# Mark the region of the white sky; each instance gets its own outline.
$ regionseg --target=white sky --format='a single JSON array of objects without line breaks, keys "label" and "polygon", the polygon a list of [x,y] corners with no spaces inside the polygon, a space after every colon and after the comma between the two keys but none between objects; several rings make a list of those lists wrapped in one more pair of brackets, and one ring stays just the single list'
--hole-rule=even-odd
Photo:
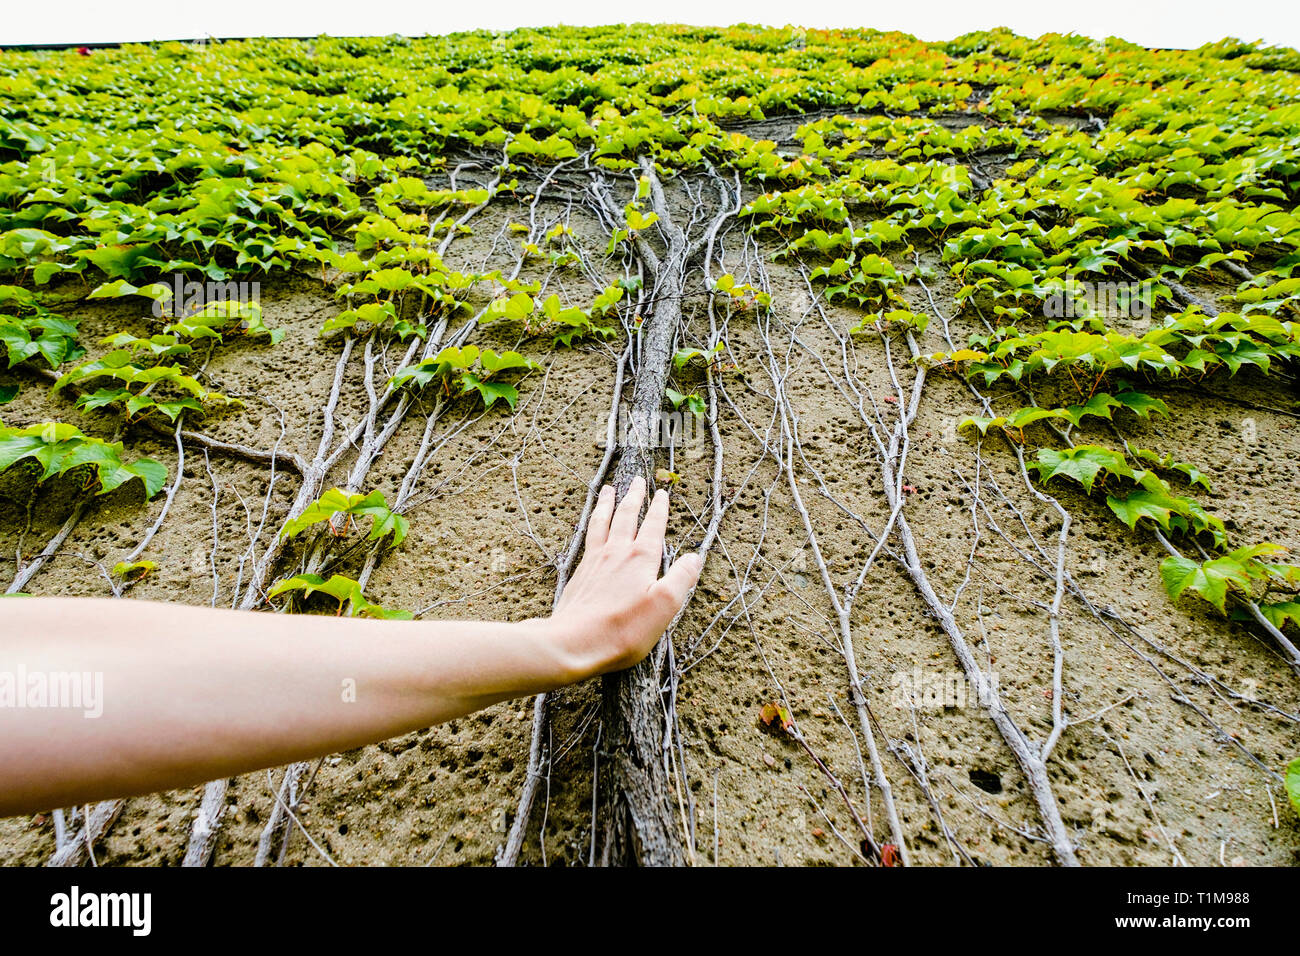
[{"label": "white sky", "polygon": [[928,40],[944,40],[972,30],[1005,25],[1026,36],[1072,31],[1096,38],[1114,35],[1150,46],[1191,47],[1228,36],[1300,48],[1300,0],[1017,0],[976,3],[966,0],[898,0],[889,3],[847,2],[791,3],[787,0],[653,0],[649,4],[623,5],[603,0],[504,0],[362,3],[355,0],[286,3],[269,0],[218,0],[214,3],[159,0],[113,3],[65,0],[47,6],[27,0],[5,0],[7,7],[0,22],[0,45],[258,36],[426,34],[478,28],[500,29],[554,24],[593,25],[635,19],[713,25],[797,22],[806,27],[859,26],[902,30]]}]

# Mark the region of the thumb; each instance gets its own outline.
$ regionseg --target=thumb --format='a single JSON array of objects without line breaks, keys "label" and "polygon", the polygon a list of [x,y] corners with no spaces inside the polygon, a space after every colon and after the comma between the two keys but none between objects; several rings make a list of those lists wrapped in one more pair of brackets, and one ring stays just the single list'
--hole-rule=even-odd
[{"label": "thumb", "polygon": [[703,559],[697,552],[690,552],[676,560],[664,575],[651,587],[650,592],[656,599],[656,605],[662,612],[662,629],[666,629],[686,601],[692,589],[696,584],[702,571]]}]

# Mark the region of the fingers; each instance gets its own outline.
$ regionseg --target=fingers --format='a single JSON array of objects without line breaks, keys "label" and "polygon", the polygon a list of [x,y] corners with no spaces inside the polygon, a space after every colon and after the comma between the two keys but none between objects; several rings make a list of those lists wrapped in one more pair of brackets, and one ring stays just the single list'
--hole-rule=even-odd
[{"label": "fingers", "polygon": [[651,587],[650,593],[657,598],[655,605],[662,618],[658,633],[662,633],[684,604],[699,578],[704,560],[697,552],[690,552],[675,561],[661,579]]},{"label": "fingers", "polygon": [[614,511],[615,496],[613,487],[607,484],[601,488],[595,505],[589,517],[585,541],[587,548],[597,548],[604,544],[609,535],[611,518]]},{"label": "fingers", "polygon": [[657,561],[662,552],[669,510],[669,495],[665,489],[659,489],[654,495],[645,517],[636,536],[636,540],[655,555]]},{"label": "fingers", "polygon": [[607,540],[627,542],[634,539],[641,506],[645,496],[645,479],[638,475],[632,481],[625,495],[615,510],[610,526]]}]

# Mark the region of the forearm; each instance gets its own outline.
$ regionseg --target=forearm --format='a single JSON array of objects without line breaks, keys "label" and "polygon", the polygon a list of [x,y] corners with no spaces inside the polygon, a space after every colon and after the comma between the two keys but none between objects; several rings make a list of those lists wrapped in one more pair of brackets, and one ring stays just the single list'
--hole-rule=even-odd
[{"label": "forearm", "polygon": [[[638,531],[637,522],[646,484],[637,477],[617,507],[612,487],[603,488],[589,518],[582,561],[569,580],[551,618],[517,623],[380,621],[218,610],[126,600],[23,598],[0,601],[0,816],[184,786],[355,747],[451,719],[509,698],[533,694],[635,663],[645,656],[686,601],[701,571],[701,558],[689,553],[658,577],[668,514],[667,492],[657,492]],[[64,674],[75,678],[63,688],[90,692],[91,701],[37,700],[38,686]]]},{"label": "forearm", "polygon": [[0,697],[0,816],[103,798],[174,788],[358,746],[447,720],[500,701],[543,691],[579,679],[597,668],[570,651],[548,622],[387,622],[298,615],[221,611],[148,602],[77,599],[13,599],[4,601],[0,621],[0,682],[23,671],[38,681],[57,674],[89,674],[89,691],[102,676],[102,715],[87,718],[86,707],[18,707]]}]

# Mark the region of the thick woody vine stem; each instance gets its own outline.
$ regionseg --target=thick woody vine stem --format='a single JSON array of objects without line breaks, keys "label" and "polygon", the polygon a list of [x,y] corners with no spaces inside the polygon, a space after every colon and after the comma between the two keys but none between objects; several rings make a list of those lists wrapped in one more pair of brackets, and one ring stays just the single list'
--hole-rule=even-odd
[{"label": "thick woody vine stem", "polygon": [[[663,744],[667,724],[661,690],[668,645],[661,641],[646,659],[626,671],[603,678],[603,751],[598,789],[603,796],[599,825],[603,843],[601,862],[608,865],[681,865],[687,862],[683,838],[675,814]],[[660,417],[675,342],[682,323],[681,305],[689,269],[733,210],[731,203],[725,201],[702,235],[692,238],[676,219],[652,161],[643,158],[639,170],[649,183],[649,199],[665,249],[660,255],[643,235],[634,237],[635,247],[653,283],[651,311],[641,327],[636,373],[626,435],[612,479],[620,500],[636,475],[644,478],[648,487],[653,485],[654,454],[660,440]],[[600,192],[607,206],[612,202],[606,192]]]}]

